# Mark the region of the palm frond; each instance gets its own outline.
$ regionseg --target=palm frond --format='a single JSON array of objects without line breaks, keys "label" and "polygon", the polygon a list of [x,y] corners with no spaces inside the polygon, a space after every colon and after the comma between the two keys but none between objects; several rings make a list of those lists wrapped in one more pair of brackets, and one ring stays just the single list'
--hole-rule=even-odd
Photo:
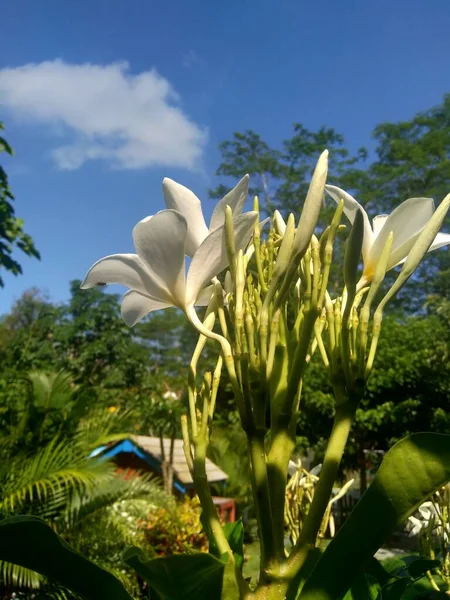
[{"label": "palm frond", "polygon": [[5,585],[9,587],[36,589],[40,588],[45,580],[45,578],[39,574],[21,566],[6,562],[0,560],[0,581]]},{"label": "palm frond", "polygon": [[9,513],[17,511],[27,505],[38,505],[42,506],[51,501],[61,500],[69,497],[73,490],[88,490],[95,487],[100,480],[111,475],[113,467],[106,462],[87,458],[83,450],[76,444],[63,442],[55,439],[41,450],[33,457],[26,458],[18,457],[3,467],[0,479],[2,486],[2,493],[0,501],[0,510]]},{"label": "palm frond", "polygon": [[31,385],[31,390],[34,404],[45,409],[54,409],[66,407],[71,401],[76,390],[76,388],[72,381],[72,377],[69,373],[62,371],[55,373],[48,373],[36,370],[29,373],[27,379]]},{"label": "palm frond", "polygon": [[107,410],[102,409],[90,412],[87,418],[81,420],[79,424],[76,436],[76,440],[87,448],[91,450],[107,444],[111,442],[129,438],[130,434],[125,432],[129,429],[130,423],[133,413],[130,409],[122,412],[110,412]]},{"label": "palm frond", "polygon": [[93,489],[75,490],[65,512],[62,517],[67,527],[107,508],[112,508],[122,501],[129,501],[144,500],[147,506],[168,506],[175,501],[164,492],[160,478],[152,474],[146,473],[138,473],[130,477],[126,475],[116,473],[110,478],[103,478]]}]

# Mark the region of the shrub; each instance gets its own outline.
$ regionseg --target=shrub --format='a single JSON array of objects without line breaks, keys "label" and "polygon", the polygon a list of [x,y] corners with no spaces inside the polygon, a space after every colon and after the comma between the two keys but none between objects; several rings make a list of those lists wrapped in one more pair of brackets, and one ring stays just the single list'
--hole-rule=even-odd
[{"label": "shrub", "polygon": [[201,512],[198,500],[186,497],[176,504],[175,508],[156,508],[139,524],[144,530],[145,539],[154,552],[155,556],[165,556],[193,551],[207,551],[208,547],[206,534],[202,530],[200,518]]}]

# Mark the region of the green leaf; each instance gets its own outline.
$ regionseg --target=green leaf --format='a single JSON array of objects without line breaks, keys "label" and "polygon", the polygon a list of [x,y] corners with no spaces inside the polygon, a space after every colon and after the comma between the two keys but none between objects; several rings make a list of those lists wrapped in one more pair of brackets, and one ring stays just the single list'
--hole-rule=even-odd
[{"label": "green leaf", "polygon": [[406,564],[404,560],[396,557],[392,557],[384,560],[382,566],[385,570],[390,576],[397,576],[404,572],[406,568]]},{"label": "green leaf", "polygon": [[[232,523],[226,523],[222,528],[225,536],[230,546],[234,556],[237,567],[241,570],[244,560],[244,550],[243,546],[244,532],[243,524],[241,518],[237,521]],[[218,549],[212,536],[208,537],[209,541],[209,552],[213,555],[220,559],[221,557]]]},{"label": "green leaf", "polygon": [[450,435],[427,433],[418,433],[410,436],[395,444],[386,455],[372,483],[326,550],[304,587],[300,598],[306,600],[337,600],[343,597],[351,585],[356,575],[369,558],[374,555],[385,539],[399,527],[409,515],[413,513],[430,494],[450,480]]},{"label": "green leaf", "polygon": [[[407,565],[407,569],[412,578],[418,578],[422,576],[427,572],[439,567],[441,561],[435,560],[418,558],[413,560]],[[415,556],[410,558],[416,558]]]},{"label": "green leaf", "polygon": [[386,584],[382,589],[382,594],[381,598],[384,600],[400,600],[404,592],[408,586],[412,583],[412,579],[404,577],[395,580]]},{"label": "green leaf", "polygon": [[165,600],[238,600],[239,597],[235,580],[233,586],[234,573],[230,573],[231,562],[228,566],[210,554],[204,553],[198,553],[187,555],[176,555],[151,560],[147,560],[143,552],[138,548],[130,548],[125,551],[122,557],[124,562],[131,567]]},{"label": "green leaf", "polygon": [[350,589],[345,596],[343,600],[377,600],[381,589],[379,582],[371,575],[366,573],[363,570],[356,578]]},{"label": "green leaf", "polygon": [[61,538],[42,520],[36,517],[28,516],[15,516],[0,522],[0,560],[15,564],[30,569],[55,581],[87,600],[133,600],[120,582],[112,574],[96,565],[74,550]]}]

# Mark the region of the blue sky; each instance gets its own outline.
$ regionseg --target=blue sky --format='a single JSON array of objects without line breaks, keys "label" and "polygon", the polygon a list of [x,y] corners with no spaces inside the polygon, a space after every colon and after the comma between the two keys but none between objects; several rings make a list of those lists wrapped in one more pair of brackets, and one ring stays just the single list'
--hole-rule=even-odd
[{"label": "blue sky", "polygon": [[371,130],[380,121],[405,119],[440,102],[443,94],[450,91],[449,38],[450,6],[448,0],[380,0],[373,2],[354,0],[310,2],[303,0],[229,0],[225,2],[198,0],[80,0],[76,2],[16,0],[2,6],[2,54],[0,58],[0,115],[7,127],[7,136],[17,155],[5,163],[16,198],[16,210],[43,256],[40,262],[17,255],[25,273],[17,278],[4,273],[5,287],[0,293],[0,315],[27,287],[38,286],[58,302],[67,299],[69,280],[82,277],[94,261],[109,253],[133,251],[130,231],[138,220],[163,208],[161,180],[166,175],[192,188],[205,202],[207,215],[213,209],[206,197],[206,189],[217,183],[214,173],[219,161],[218,143],[249,127],[274,144],[289,136],[294,120],[311,129],[328,124],[344,134],[351,149],[370,144]]}]

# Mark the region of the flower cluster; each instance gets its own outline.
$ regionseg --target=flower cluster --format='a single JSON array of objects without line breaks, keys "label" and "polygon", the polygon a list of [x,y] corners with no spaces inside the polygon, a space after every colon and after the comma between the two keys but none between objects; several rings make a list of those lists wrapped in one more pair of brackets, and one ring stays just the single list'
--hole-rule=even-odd
[{"label": "flower cluster", "polygon": [[[248,190],[248,175],[216,205],[208,229],[203,216],[200,200],[187,188],[169,179],[163,180],[163,190],[167,209],[141,220],[133,229],[133,238],[136,254],[114,254],[101,259],[90,268],[81,286],[85,289],[100,285],[119,283],[131,289],[123,297],[121,310],[123,318],[128,325],[133,326],[151,311],[176,306],[188,314],[194,305],[207,305],[211,295],[210,281],[228,266],[228,258],[225,240],[225,210],[228,205],[232,209],[236,249],[245,248],[249,242],[257,215],[255,212],[242,213]],[[186,275],[185,255],[192,259]]]}]

